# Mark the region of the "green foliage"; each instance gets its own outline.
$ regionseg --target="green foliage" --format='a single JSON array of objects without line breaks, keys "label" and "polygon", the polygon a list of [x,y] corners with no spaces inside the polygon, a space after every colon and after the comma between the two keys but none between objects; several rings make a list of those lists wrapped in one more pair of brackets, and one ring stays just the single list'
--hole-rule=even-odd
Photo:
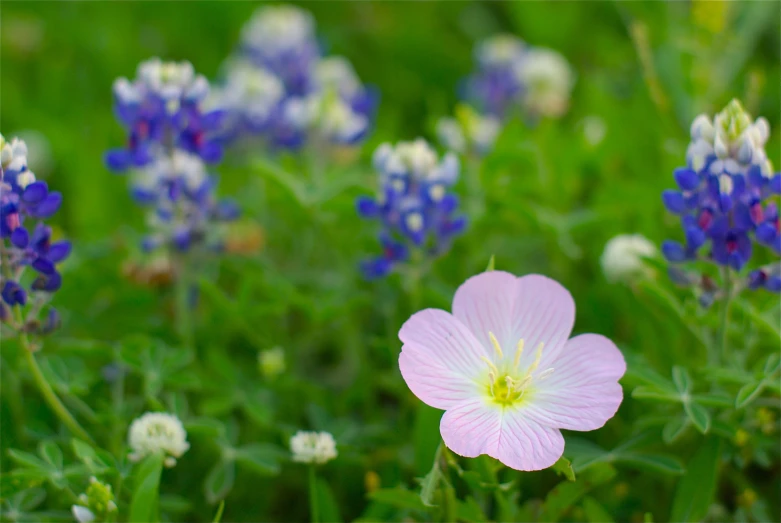
[{"label": "green foliage", "polygon": [[[258,147],[229,151],[217,169],[221,194],[237,196],[247,226],[258,234],[256,250],[206,259],[193,277],[192,344],[177,325],[176,296],[169,274],[152,272],[138,247],[145,216],[129,198],[125,179],[107,173],[102,154],[125,139],[111,111],[111,84],[117,76],[132,76],[138,62],[151,56],[191,60],[197,70],[214,80],[256,5],[242,2],[79,2],[57,3],[2,2],[0,57],[5,81],[0,92],[0,129],[6,137],[34,129],[47,141],[28,140],[32,169],[65,199],[53,235],[74,240],[73,255],[63,265],[63,286],[52,303],[63,315],[63,326],[34,355],[53,390],[95,442],[74,437],[40,398],[18,342],[3,328],[0,356],[0,510],[4,521],[66,521],[93,476],[114,489],[118,521],[306,521],[314,498],[322,521],[773,521],[781,514],[779,431],[781,306],[775,294],[747,291],[733,298],[725,353],[718,352],[719,303],[705,310],[690,291],[672,286],[660,257],[647,259],[648,275],[627,285],[608,283],[599,266],[604,244],[616,234],[641,233],[658,246],[665,238],[682,239],[678,223],[661,207],[660,191],[674,186],[672,170],[684,163],[691,121],[700,111],[712,112],[735,96],[771,123],[768,158],[780,164],[781,37],[776,3],[724,3],[695,0],[687,3],[599,2],[307,2],[329,53],[347,56],[362,80],[379,88],[381,100],[371,137],[352,157],[333,159],[309,149],[300,154],[268,152]],[[623,405],[605,427],[587,434],[565,431],[565,455],[549,470],[521,474],[488,457],[461,458],[441,445],[440,412],[421,403],[411,393],[398,372],[399,328],[412,313],[428,307],[450,309],[454,290],[470,275],[499,268],[516,274],[542,273],[568,287],[578,307],[574,333],[596,332],[614,340],[627,359]],[[356,266],[377,249],[376,226],[356,218],[355,197],[377,192],[370,154],[379,143],[423,136],[434,142],[436,119],[454,112],[459,82],[472,68],[474,42],[497,32],[515,33],[532,45],[554,48],[565,56],[578,74],[568,112],[561,120],[507,121],[494,150],[482,160],[463,158],[462,172],[475,173],[478,187],[468,186],[464,175],[455,188],[470,213],[468,230],[447,253],[423,268],[365,283]],[[160,454],[129,462],[128,428],[134,419],[149,411],[174,412],[185,426],[190,449],[168,470]],[[340,457],[318,468],[311,488],[305,467],[290,461],[289,438],[299,429],[329,431],[336,439]],[[258,352],[279,346],[285,353],[285,371],[272,379],[258,371]],[[605,136],[593,143],[586,132],[597,121]],[[773,259],[760,247],[754,254],[762,263]]]}]

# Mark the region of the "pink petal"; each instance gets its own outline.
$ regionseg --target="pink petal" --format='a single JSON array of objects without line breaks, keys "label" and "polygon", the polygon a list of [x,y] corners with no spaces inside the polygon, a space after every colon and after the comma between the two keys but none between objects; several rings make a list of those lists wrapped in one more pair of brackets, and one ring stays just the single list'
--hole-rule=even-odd
[{"label": "pink petal", "polygon": [[497,459],[509,467],[525,471],[540,470],[551,466],[562,456],[565,441],[558,430],[546,427],[525,416],[522,409],[506,409],[487,403],[482,399],[475,399],[463,403],[447,411],[441,420],[440,431],[446,446],[456,454],[466,457],[476,457],[482,454],[486,454]]},{"label": "pink petal", "polygon": [[477,389],[476,378],[487,372],[488,366],[480,357],[487,355],[486,351],[463,324],[448,312],[435,309],[427,309],[414,314],[402,327],[398,335],[404,345],[399,359],[401,373],[413,393],[424,402],[436,408],[446,409],[476,394]]},{"label": "pink petal", "polygon": [[534,359],[537,347],[543,342],[543,364],[554,359],[564,345],[574,325],[575,305],[570,293],[556,281],[541,275],[529,275],[519,278],[509,273],[498,271],[488,271],[472,277],[459,287],[453,301],[453,314],[467,326],[478,340],[492,353],[493,347],[487,332],[492,332],[499,342],[506,360],[513,360],[519,340],[524,339],[525,348],[521,362],[522,367],[527,367]]},{"label": "pink petal", "polygon": [[602,336],[594,334],[584,334],[569,340],[558,357],[550,365],[554,370],[547,378],[533,382],[530,400],[525,409],[530,417],[547,426],[572,430],[587,431],[602,427],[608,420],[614,416],[622,401],[623,393],[618,381],[626,371],[626,363],[620,351],[613,342]]},{"label": "pink petal", "polygon": [[514,348],[519,339],[514,339],[513,324],[513,311],[517,294],[516,289],[519,278],[509,273],[500,271],[488,271],[473,276],[466,280],[457,290],[454,296],[452,305],[453,315],[469,328],[477,340],[493,354],[494,349],[488,333],[493,332],[503,349],[507,347]]},{"label": "pink petal", "polygon": [[526,415],[523,409],[505,409],[503,419],[500,444],[497,453],[491,455],[509,467],[524,471],[533,471],[545,469],[553,465],[562,456],[564,448],[564,439],[559,430],[542,425]]}]

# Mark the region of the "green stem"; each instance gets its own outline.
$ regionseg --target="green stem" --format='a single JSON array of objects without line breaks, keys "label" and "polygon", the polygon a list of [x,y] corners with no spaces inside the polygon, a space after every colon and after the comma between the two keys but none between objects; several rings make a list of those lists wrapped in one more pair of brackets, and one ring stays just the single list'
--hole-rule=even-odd
[{"label": "green stem", "polygon": [[[92,443],[92,439],[71,414],[57,396],[43,374],[35,358],[33,351],[26,334],[22,332],[19,337],[27,364],[32,374],[34,381],[45,401],[58,417],[68,428],[72,433],[84,441]],[[17,309],[18,315],[22,314]]]},{"label": "green stem", "polygon": [[472,153],[465,158],[465,171],[464,176],[466,184],[467,193],[466,210],[471,219],[475,222],[485,213],[485,196],[480,177],[481,158]]},{"label": "green stem", "polygon": [[316,473],[314,464],[309,467],[309,489],[310,505],[311,519],[312,523],[320,523],[320,515],[318,498]]},{"label": "green stem", "polygon": [[178,265],[175,286],[175,319],[177,331],[185,347],[190,348],[194,347],[192,324],[192,309],[190,301],[191,284],[187,261],[180,257]]},{"label": "green stem", "polygon": [[719,332],[717,351],[717,356],[722,362],[726,362],[727,358],[728,344],[728,328],[730,307],[732,298],[732,290],[731,271],[729,267],[723,268],[723,283],[725,295],[721,308]]}]

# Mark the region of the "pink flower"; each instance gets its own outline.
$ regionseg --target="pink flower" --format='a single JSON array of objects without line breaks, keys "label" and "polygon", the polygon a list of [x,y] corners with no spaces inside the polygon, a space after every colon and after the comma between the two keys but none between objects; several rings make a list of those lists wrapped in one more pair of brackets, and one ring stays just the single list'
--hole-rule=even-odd
[{"label": "pink flower", "polygon": [[515,276],[499,270],[475,275],[459,287],[453,300],[452,313],[436,309],[427,309],[416,313],[402,326],[399,335],[403,345],[399,360],[401,373],[412,392],[426,404],[445,411],[440,424],[441,435],[448,448],[460,456],[473,457],[486,454],[515,469],[529,471],[550,467],[562,456],[565,442],[559,429],[587,431],[601,427],[616,413],[623,396],[619,380],[626,371],[623,355],[609,339],[595,334],[584,334],[568,340],[574,323],[575,305],[570,293],[556,281],[540,275]]}]

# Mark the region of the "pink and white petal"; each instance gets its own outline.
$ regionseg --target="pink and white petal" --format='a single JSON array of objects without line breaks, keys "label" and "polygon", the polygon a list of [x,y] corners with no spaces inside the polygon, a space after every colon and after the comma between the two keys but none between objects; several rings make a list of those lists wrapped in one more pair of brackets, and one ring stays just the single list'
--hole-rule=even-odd
[{"label": "pink and white petal", "polygon": [[493,352],[493,346],[488,333],[492,332],[495,336],[504,350],[513,350],[518,341],[513,330],[513,310],[517,294],[516,289],[518,279],[515,275],[501,271],[488,271],[473,276],[466,280],[456,291],[452,305],[453,315],[469,328],[474,335],[489,351]]},{"label": "pink and white petal", "polygon": [[594,334],[584,334],[571,339],[567,342],[559,356],[551,364],[553,371],[547,378],[533,382],[533,390],[528,405],[524,407],[529,416],[541,423],[549,426],[571,430],[588,431],[602,427],[617,411],[623,399],[623,391],[618,381],[626,372],[626,363],[620,351],[610,339]]},{"label": "pink and white petal", "polygon": [[466,326],[451,314],[445,311],[436,309],[427,309],[414,314],[400,327],[399,338],[403,343],[402,352],[414,355],[422,362],[449,370],[467,379],[474,379],[485,373],[486,364],[481,358],[488,355],[485,349],[475,338]]},{"label": "pink and white petal", "polygon": [[441,434],[446,445],[452,451],[461,456],[473,458],[485,454],[497,459],[509,467],[526,471],[539,470],[550,467],[561,457],[564,447],[564,441],[560,432],[556,429],[544,426],[532,419],[525,417],[522,409],[504,409],[487,403],[481,399],[475,399],[463,403],[447,411],[441,420],[440,427]]},{"label": "pink and white petal", "polygon": [[440,432],[446,446],[456,454],[465,457],[473,458],[483,454],[491,454],[498,448],[501,431],[502,415],[502,409],[497,406],[491,405],[481,398],[476,398],[462,403],[447,411],[443,416],[440,423]]},{"label": "pink and white petal", "polygon": [[474,397],[479,393],[475,382],[466,378],[461,374],[448,368],[429,357],[424,349],[418,350],[411,350],[409,345],[405,345],[405,349],[401,353],[399,357],[399,365],[401,373],[407,385],[414,395],[429,406],[440,409],[445,410]]},{"label": "pink and white petal", "polygon": [[517,470],[526,471],[533,471],[545,469],[553,465],[562,456],[564,448],[564,438],[558,429],[546,426],[527,416],[524,409],[505,409],[502,417],[500,438],[497,448],[489,454],[507,466]]},{"label": "pink and white petal", "polygon": [[543,343],[543,353],[540,368],[545,369],[551,366],[550,362],[555,360],[567,341],[574,325],[575,315],[575,303],[569,291],[556,281],[545,276],[533,274],[519,278],[515,288],[517,293],[513,311],[513,331],[516,343],[519,339],[524,339],[525,347],[521,361],[521,368],[526,368],[534,361],[539,344]]}]

